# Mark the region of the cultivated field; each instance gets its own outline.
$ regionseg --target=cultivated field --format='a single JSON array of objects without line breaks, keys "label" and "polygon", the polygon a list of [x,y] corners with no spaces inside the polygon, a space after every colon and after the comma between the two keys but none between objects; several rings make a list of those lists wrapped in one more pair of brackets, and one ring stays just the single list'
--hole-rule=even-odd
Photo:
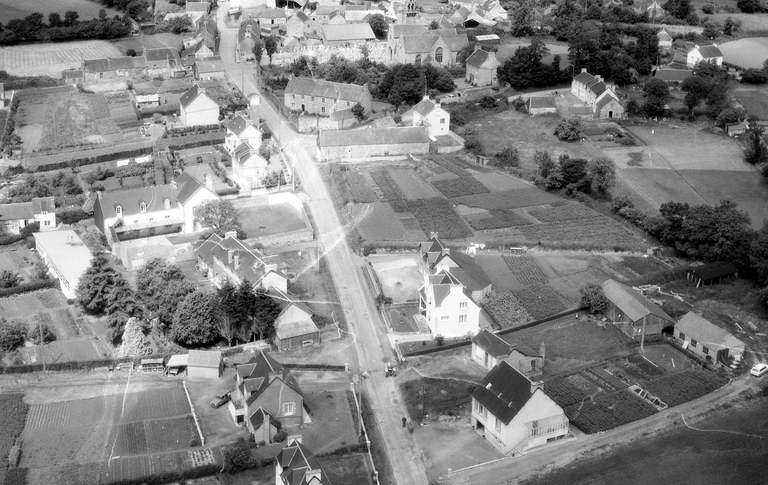
[{"label": "cultivated field", "polygon": [[[82,61],[86,59],[96,59],[110,57],[116,57],[122,55],[116,47],[107,41],[94,40],[44,44],[29,44],[13,46],[4,46],[0,51],[0,70],[4,70],[13,75],[24,76],[45,75],[59,78],[59,73],[67,69],[76,69],[82,67]],[[101,6],[87,0],[83,0],[79,3],[94,5],[97,13]],[[48,5],[56,5],[58,11],[59,3],[54,4],[49,2]],[[77,0],[63,0],[67,1],[79,1]]]},{"label": "cultivated field", "polygon": [[56,0],[56,2],[51,2],[47,0],[26,0],[22,2],[15,0],[0,0],[0,21],[4,24],[13,19],[21,19],[33,13],[42,13],[46,19],[49,13],[56,12],[60,13],[63,18],[66,11],[71,10],[76,11],[79,15],[79,20],[90,20],[98,17],[99,10],[103,8],[106,10],[108,19],[122,13],[112,8],[106,8],[101,4],[88,0]]},{"label": "cultivated field", "polygon": [[[753,38],[745,38],[734,41],[717,44],[724,56],[724,61],[733,64],[746,68],[751,68],[762,69],[764,60],[768,58],[768,37],[755,37]],[[768,27],[768,21],[765,26]]]}]

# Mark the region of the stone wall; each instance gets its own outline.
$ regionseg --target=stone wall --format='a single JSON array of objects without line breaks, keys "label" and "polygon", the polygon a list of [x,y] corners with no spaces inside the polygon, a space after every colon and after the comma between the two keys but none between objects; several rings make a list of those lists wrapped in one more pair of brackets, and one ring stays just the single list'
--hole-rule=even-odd
[{"label": "stone wall", "polygon": [[[362,58],[362,46],[340,47],[331,48],[321,45],[317,46],[309,46],[300,48],[294,51],[275,53],[272,59],[272,64],[280,66],[289,64],[297,60],[302,56],[312,57],[316,58],[319,63],[327,62],[334,55],[351,61],[355,61]],[[367,42],[370,62],[388,63],[388,50],[386,42]]]},{"label": "stone wall", "polygon": [[355,118],[351,118],[343,120],[332,120],[331,118],[327,117],[300,114],[298,118],[298,131],[302,133],[315,132],[322,130],[333,131],[352,127],[356,122]]},{"label": "stone wall", "polygon": [[429,142],[423,142],[421,143],[395,144],[377,145],[345,146],[340,146],[322,147],[320,150],[322,161],[351,158],[361,158],[394,155],[421,154],[425,154],[429,153]]}]

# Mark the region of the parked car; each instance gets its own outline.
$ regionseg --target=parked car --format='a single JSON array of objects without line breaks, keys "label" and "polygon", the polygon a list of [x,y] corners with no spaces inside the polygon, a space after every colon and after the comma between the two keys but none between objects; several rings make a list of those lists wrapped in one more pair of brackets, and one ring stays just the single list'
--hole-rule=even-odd
[{"label": "parked car", "polygon": [[762,363],[758,363],[751,369],[750,374],[756,377],[760,377],[768,373],[768,364]]},{"label": "parked car", "polygon": [[230,401],[230,394],[229,392],[225,394],[220,396],[217,396],[210,404],[212,408],[219,408],[224,405],[228,402]]}]

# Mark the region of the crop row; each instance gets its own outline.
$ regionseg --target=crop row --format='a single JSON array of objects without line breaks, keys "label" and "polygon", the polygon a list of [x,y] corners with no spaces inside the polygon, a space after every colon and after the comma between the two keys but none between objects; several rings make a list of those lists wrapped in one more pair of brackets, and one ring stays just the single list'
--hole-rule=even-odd
[{"label": "crop row", "polygon": [[407,208],[411,211],[423,230],[428,235],[431,233],[438,233],[440,238],[449,239],[459,239],[469,237],[473,234],[461,218],[457,215],[452,206],[445,198],[435,198],[407,201]]},{"label": "crop row", "polygon": [[345,177],[346,182],[349,187],[352,198],[356,203],[371,203],[376,201],[376,196],[363,175],[359,173],[351,172],[346,172]]},{"label": "crop row", "polygon": [[602,216],[592,209],[584,205],[577,203],[568,204],[552,207],[527,209],[527,213],[544,223],[557,222],[568,222],[577,220],[597,218]]},{"label": "crop row", "polygon": [[560,243],[564,241],[593,245],[601,247],[637,247],[641,241],[631,233],[612,220],[606,217],[561,223],[536,224],[522,227],[519,230],[522,236],[529,242],[539,242],[543,241]]},{"label": "crop row", "polygon": [[530,314],[510,291],[509,291],[491,297],[484,306],[485,309],[497,325],[501,328],[515,327],[529,322],[533,320]]},{"label": "crop row", "polygon": [[587,400],[583,403],[573,404],[565,408],[565,412],[571,423],[587,434],[591,434],[612,429],[619,426],[645,418],[654,414],[656,410],[653,406],[626,390]]},{"label": "crop row", "polygon": [[543,284],[534,284],[517,289],[512,290],[513,294],[533,317],[534,319],[539,320],[558,313],[564,311],[566,307],[552,288]]},{"label": "crop row", "polygon": [[442,193],[447,197],[450,198],[486,193],[491,191],[471,176],[469,177],[460,177],[452,179],[440,180],[433,181],[432,184]]},{"label": "crop row", "polygon": [[371,175],[374,181],[381,191],[383,195],[382,201],[389,202],[400,200],[405,200],[405,196],[396,184],[390,175],[386,170],[372,171]]},{"label": "crop row", "polygon": [[726,383],[727,379],[704,369],[690,369],[681,372],[664,376],[649,382],[644,388],[655,395],[670,406],[675,406],[698,398],[712,392]]},{"label": "crop row", "polygon": [[524,255],[522,256],[502,256],[505,262],[518,281],[524,285],[530,285],[545,282],[548,278],[532,256]]},{"label": "crop row", "polygon": [[443,158],[435,158],[430,160],[441,167],[461,177],[466,177],[471,176],[470,172],[469,172],[454,161]]},{"label": "crop row", "polygon": [[564,377],[555,377],[545,382],[545,393],[551,398],[562,408],[575,404],[580,403],[586,396],[579,388],[575,386]]},{"label": "crop row", "polygon": [[489,210],[490,217],[467,218],[469,223],[474,230],[487,230],[521,226],[533,224],[530,220],[510,210],[502,209]]}]

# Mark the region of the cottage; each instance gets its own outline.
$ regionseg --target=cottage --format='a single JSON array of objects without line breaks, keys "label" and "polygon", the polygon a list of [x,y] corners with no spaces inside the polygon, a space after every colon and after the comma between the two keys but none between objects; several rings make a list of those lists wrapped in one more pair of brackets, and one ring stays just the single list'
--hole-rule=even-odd
[{"label": "cottage", "polygon": [[304,113],[325,116],[329,116],[334,112],[352,108],[359,103],[363,108],[366,115],[370,114],[372,99],[367,85],[360,86],[352,84],[333,82],[317,79],[302,77],[291,77],[285,89],[284,100],[284,105],[293,111],[299,111]]},{"label": "cottage", "polygon": [[377,156],[391,156],[413,154],[429,154],[430,138],[426,127],[393,127],[378,130],[364,129],[332,131],[321,131],[318,138],[318,158],[321,162],[335,159],[372,157]]},{"label": "cottage", "polygon": [[288,292],[273,287],[268,290],[268,294],[280,305],[280,313],[274,323],[276,332],[275,342],[279,351],[301,348],[320,343],[320,332],[312,319],[313,313],[310,308]]},{"label": "cottage", "polygon": [[112,79],[122,77],[142,76],[147,74],[147,64],[144,58],[138,57],[125,56],[123,57],[83,60],[82,63],[82,69],[84,80],[88,82],[96,81],[104,79]]},{"label": "cottage", "polygon": [[275,474],[276,480],[275,485],[331,485],[329,478],[323,469],[319,461],[302,443],[300,437],[292,436],[288,438],[287,446],[281,450],[275,458]]},{"label": "cottage", "polygon": [[0,204],[0,226],[10,233],[15,234],[19,234],[22,229],[35,222],[39,223],[39,231],[48,231],[56,229],[56,219],[54,197],[48,197],[34,198],[29,202],[5,204]]},{"label": "cottage", "polygon": [[670,83],[682,83],[687,79],[693,76],[693,71],[685,69],[659,69],[655,71],[654,76],[655,77],[665,82]]},{"label": "cottage", "polygon": [[81,68],[76,70],[70,69],[63,72],[65,83],[70,84],[76,84],[85,82],[84,72]]},{"label": "cottage", "polygon": [[219,124],[219,116],[220,114],[219,105],[205,93],[205,91],[196,84],[183,94],[179,100],[180,106],[180,116],[182,124],[186,126],[207,126]]},{"label": "cottage", "polygon": [[321,24],[327,24],[334,15],[344,15],[346,9],[346,5],[325,4],[327,5],[320,5],[313,11],[309,15],[312,21]]},{"label": "cottage", "polygon": [[287,19],[286,12],[283,8],[266,8],[260,10],[253,14],[253,18],[255,18],[258,24],[262,27],[273,25],[281,25],[285,23]]},{"label": "cottage", "polygon": [[675,325],[674,319],[664,312],[661,308],[638,292],[627,286],[612,280],[608,280],[601,285],[607,301],[607,306],[603,313],[608,319],[628,336],[633,339],[637,339],[643,336],[660,336],[664,330],[668,330]]},{"label": "cottage", "polygon": [[206,16],[207,16],[210,10],[210,4],[206,1],[192,2],[187,2],[185,6],[185,13],[189,16],[193,23],[196,23],[197,20]]},{"label": "cottage", "polygon": [[695,354],[700,358],[709,362],[718,363],[729,365],[731,360],[740,362],[745,351],[745,344],[730,333],[693,312],[687,312],[674,327],[674,338],[683,348]]},{"label": "cottage", "polygon": [[76,293],[80,278],[89,267],[92,256],[91,252],[74,231],[70,230],[63,230],[59,231],[39,232],[34,234],[36,251],[46,266],[51,277],[58,280],[63,294],[69,300],[77,297]]},{"label": "cottage", "polygon": [[646,7],[646,11],[648,15],[648,17],[651,21],[655,21],[657,19],[664,17],[666,13],[662,6],[655,0],[654,0]]},{"label": "cottage", "polygon": [[658,43],[659,47],[664,48],[671,48],[673,40],[664,27],[657,33]]},{"label": "cottage", "polygon": [[557,105],[554,96],[542,96],[538,97],[531,97],[526,100],[526,106],[528,113],[532,115],[553,114],[557,114]]},{"label": "cottage", "polygon": [[607,89],[597,96],[594,105],[594,109],[595,117],[599,119],[620,119],[624,117],[625,110],[619,101],[617,96],[612,89]]},{"label": "cottage", "polygon": [[564,412],[544,391],[542,382],[533,382],[506,362],[502,361],[490,371],[479,385],[472,392],[472,409],[471,422],[476,431],[503,454],[517,454],[565,438],[569,431],[569,421]]},{"label": "cottage", "polygon": [[196,377],[212,379],[216,379],[220,378],[223,372],[223,359],[221,351],[210,351],[190,350],[188,354],[187,363],[187,373],[188,377]]},{"label": "cottage", "polygon": [[401,116],[405,125],[406,120],[410,120],[410,125],[415,127],[422,126],[427,127],[428,133],[432,137],[447,135],[449,131],[450,121],[450,113],[441,107],[439,103],[436,103],[430,100],[428,95],[425,95],[421,101],[415,105],[408,111]]},{"label": "cottage", "polygon": [[716,44],[702,46],[696,45],[687,55],[686,61],[689,68],[693,68],[699,62],[703,61],[713,63],[721,67],[723,63],[723,54],[717,46]]},{"label": "cottage", "polygon": [[480,48],[477,48],[466,60],[466,67],[465,80],[470,84],[476,86],[494,86],[498,84],[497,70],[500,65],[495,53],[486,51]]},{"label": "cottage", "polygon": [[328,47],[338,47],[360,45],[371,41],[375,41],[376,37],[368,23],[357,23],[359,24],[336,25],[328,24],[322,25],[318,30],[324,45]]},{"label": "cottage", "polygon": [[725,132],[729,137],[733,137],[740,136],[746,133],[749,127],[748,123],[745,119],[745,121],[739,121],[725,124]]},{"label": "cottage", "polygon": [[697,289],[704,286],[720,283],[723,279],[738,278],[738,268],[730,262],[723,261],[716,262],[705,264],[686,270],[686,279],[694,283]]},{"label": "cottage", "polygon": [[542,342],[539,352],[515,341],[514,336],[510,335],[497,335],[486,330],[482,330],[472,338],[471,357],[477,363],[490,370],[502,361],[506,362],[519,372],[529,378],[542,374],[545,356],[545,346]]},{"label": "cottage", "polygon": [[572,81],[571,92],[579,99],[591,108],[592,113],[595,117],[602,118],[622,118],[624,115],[624,107],[620,104],[618,95],[615,92],[614,86],[605,83],[601,76],[598,75],[594,76],[588,73],[585,68],[582,68],[581,73],[574,77]]}]

